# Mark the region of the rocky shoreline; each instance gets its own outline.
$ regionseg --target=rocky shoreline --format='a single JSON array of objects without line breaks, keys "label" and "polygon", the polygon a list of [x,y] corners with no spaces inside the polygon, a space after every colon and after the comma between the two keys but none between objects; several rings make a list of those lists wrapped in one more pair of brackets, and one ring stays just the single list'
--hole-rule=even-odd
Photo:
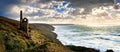
[{"label": "rocky shoreline", "polygon": [[[101,52],[101,51],[93,48],[89,48],[80,46],[68,45],[65,46],[67,47],[73,51],[78,52]],[[112,50],[107,50],[104,52],[115,52]]]},{"label": "rocky shoreline", "polygon": [[[65,46],[71,50],[75,52],[99,52],[101,51],[93,48],[89,48],[81,46],[68,45],[63,45]],[[57,39],[55,38],[57,38],[57,34],[53,32],[52,31],[56,30],[55,29],[52,25],[46,24],[40,24],[37,26],[39,26],[38,30],[39,29],[43,27],[45,28],[43,29],[48,28],[46,30],[50,31],[52,32],[50,33],[54,33],[52,34],[54,38],[52,38],[48,37],[54,41],[59,42],[57,43],[63,44]],[[112,50],[106,50],[106,52],[110,52],[108,51],[113,52],[113,50]],[[45,36],[47,37],[46,34]],[[35,24],[34,25],[35,27]],[[51,37],[52,37],[52,36],[51,35]]]},{"label": "rocky shoreline", "polygon": [[88,48],[80,46],[68,45],[65,46],[72,50],[76,52],[100,52],[100,51],[92,48]]},{"label": "rocky shoreline", "polygon": [[[30,24],[30,26],[35,28],[38,29],[39,32],[42,32],[42,34],[53,41],[57,43],[62,44],[58,39],[55,38],[57,38],[57,34],[53,32],[55,29],[52,25],[46,24],[42,24],[36,23],[38,24],[34,23],[32,24]],[[69,45],[63,45],[66,47],[75,52],[101,52],[98,50],[96,50],[92,48],[88,48],[79,46]],[[43,32],[48,32],[46,33]],[[42,30],[42,28],[43,28],[43,29]]]}]

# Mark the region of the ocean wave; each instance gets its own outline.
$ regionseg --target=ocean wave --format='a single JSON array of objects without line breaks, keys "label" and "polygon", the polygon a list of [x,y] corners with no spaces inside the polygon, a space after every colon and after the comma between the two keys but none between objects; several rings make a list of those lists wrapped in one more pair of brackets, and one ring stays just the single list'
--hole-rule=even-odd
[{"label": "ocean wave", "polygon": [[91,48],[99,49],[101,52],[105,52],[107,49],[111,49],[115,51],[116,52],[120,52],[119,48],[120,50],[120,39],[119,41],[120,38],[119,33],[120,35],[119,30],[120,29],[119,26],[109,27],[103,27],[105,28],[101,27],[102,28],[98,27],[96,27],[92,28],[94,27],[90,27],[84,26],[85,27],[78,25],[79,26],[74,25],[72,26],[61,26],[63,27],[58,26],[54,27],[56,28],[55,32],[59,35],[58,36],[57,38],[65,45],[72,45],[79,46],[83,46]]}]

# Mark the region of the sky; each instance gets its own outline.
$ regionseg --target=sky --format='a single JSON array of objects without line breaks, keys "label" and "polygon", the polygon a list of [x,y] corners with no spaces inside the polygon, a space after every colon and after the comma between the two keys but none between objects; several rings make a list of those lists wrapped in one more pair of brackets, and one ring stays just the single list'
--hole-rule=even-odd
[{"label": "sky", "polygon": [[13,5],[20,3],[20,1],[18,0],[10,0],[12,1],[5,0],[1,0],[0,3],[0,15],[3,15],[4,17],[6,11],[7,13],[8,9],[6,9]]},{"label": "sky", "polygon": [[94,8],[98,6],[91,6],[93,5],[101,3],[111,3],[111,1],[109,0],[88,0],[90,1],[84,0],[78,0],[80,1],[76,0],[0,0],[0,16],[3,16],[17,20],[19,20],[19,11],[22,10],[24,15],[24,17],[28,18],[30,21],[31,22],[46,21],[53,20],[51,21],[58,19],[73,19],[79,17],[83,14],[87,14],[92,11],[93,7]]},{"label": "sky", "polygon": [[30,20],[35,20],[40,17],[42,18],[43,17],[55,17],[57,15],[67,14],[73,12],[74,9],[69,5],[72,3],[65,1],[58,1],[60,2],[49,0],[9,0],[11,1],[5,0],[1,0],[0,5],[1,6],[0,9],[1,7],[0,12],[1,17],[2,16],[6,16],[10,18],[17,19],[19,16],[19,11],[22,10],[24,15],[28,18],[32,19]]}]

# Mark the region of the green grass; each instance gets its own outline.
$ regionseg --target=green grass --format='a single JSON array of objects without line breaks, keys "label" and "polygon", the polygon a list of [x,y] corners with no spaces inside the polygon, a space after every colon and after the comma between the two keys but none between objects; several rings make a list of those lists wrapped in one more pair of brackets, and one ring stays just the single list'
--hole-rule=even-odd
[{"label": "green grass", "polygon": [[[0,42],[1,42],[0,46],[1,46],[2,44],[3,47],[0,47],[0,49],[0,51],[2,51],[1,48],[4,50],[6,51],[4,52],[53,52],[55,50],[57,52],[61,52],[62,49],[62,52],[66,50],[65,48],[64,50],[64,46],[58,44],[52,41],[51,40],[51,39],[43,35],[44,34],[48,35],[52,37],[50,34],[52,34],[50,30],[50,32],[46,30],[50,29],[48,28],[44,28],[36,29],[32,28],[31,30],[35,32],[32,34],[31,33],[31,38],[29,39],[24,36],[26,33],[22,31],[17,28],[19,26],[16,24],[20,24],[18,22],[14,23],[16,21],[9,19],[5,18],[1,18],[0,16],[0,21],[1,19],[0,24]],[[43,31],[39,31],[40,29],[45,30]],[[68,52],[67,50],[66,52]],[[52,48],[54,49],[51,49]]]}]

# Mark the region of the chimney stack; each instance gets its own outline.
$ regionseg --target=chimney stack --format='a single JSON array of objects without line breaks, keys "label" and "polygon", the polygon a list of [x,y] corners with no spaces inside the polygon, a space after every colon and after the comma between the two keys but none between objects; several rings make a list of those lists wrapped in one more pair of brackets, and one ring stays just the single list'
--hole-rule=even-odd
[{"label": "chimney stack", "polygon": [[23,17],[22,10],[20,10],[20,29],[22,29],[22,23]]},{"label": "chimney stack", "polygon": [[23,18],[22,9],[20,12],[20,22]]}]

